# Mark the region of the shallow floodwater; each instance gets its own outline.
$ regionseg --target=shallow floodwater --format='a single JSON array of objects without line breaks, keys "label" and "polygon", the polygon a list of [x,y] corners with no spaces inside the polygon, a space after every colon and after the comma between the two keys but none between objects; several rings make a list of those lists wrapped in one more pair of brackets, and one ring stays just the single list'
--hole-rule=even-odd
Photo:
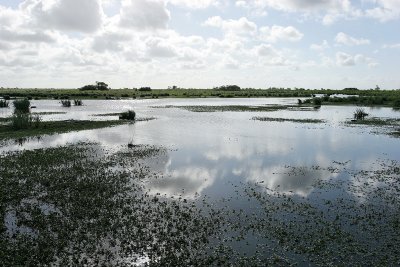
[{"label": "shallow floodwater", "polygon": [[[256,106],[276,104],[296,104],[298,99],[284,98],[258,99],[168,99],[146,100],[84,100],[84,106],[63,108],[57,100],[40,100],[32,101],[31,105],[36,106],[31,112],[65,112],[65,114],[56,114],[42,115],[43,120],[65,120],[69,119],[88,120],[102,120],[117,119],[117,116],[93,116],[100,114],[121,112],[130,109],[135,109],[138,118],[154,117],[154,120],[109,128],[68,133],[11,142],[7,142],[0,147],[0,151],[31,149],[56,146],[85,141],[98,142],[103,146],[113,149],[129,143],[159,145],[169,149],[167,156],[154,167],[166,176],[164,180],[148,184],[151,191],[172,195],[183,194],[190,199],[203,194],[219,196],[224,193],[224,185],[233,181],[265,182],[272,187],[279,186],[282,190],[305,196],[312,192],[313,177],[323,175],[318,173],[306,175],[301,179],[295,176],[287,176],[279,174],[288,166],[317,166],[328,167],[334,162],[348,162],[349,167],[358,168],[368,168],[379,158],[400,160],[399,139],[382,134],[375,134],[365,127],[348,127],[343,122],[350,120],[356,107],[352,106],[323,106],[317,110],[301,111],[293,110],[281,110],[269,112],[192,112],[173,106],[210,105],[252,105]],[[301,119],[323,119],[325,123],[268,122],[251,120],[254,116]],[[396,118],[400,113],[388,108],[364,108],[373,117]],[[12,109],[1,109],[0,117],[11,115]]]},{"label": "shallow floodwater", "polygon": [[[122,112],[128,109],[135,109],[138,118],[154,117],[155,120],[138,122],[133,124],[101,129],[46,136],[18,142],[7,142],[0,146],[0,152],[56,146],[85,141],[96,142],[109,149],[119,149],[128,143],[157,145],[167,148],[167,152],[154,161],[149,163],[153,170],[161,174],[162,178],[146,181],[145,186],[151,194],[159,194],[167,196],[181,196],[187,199],[195,200],[205,196],[214,200],[231,199],[230,205],[251,212],[256,211],[255,201],[237,193],[237,188],[247,184],[259,184],[266,193],[269,188],[298,198],[319,199],[329,199],[340,194],[345,198],[363,202],[363,196],[358,192],[348,192],[336,189],[322,190],[315,187],[316,181],[341,180],[356,184],[348,173],[340,170],[373,170],[379,167],[379,162],[387,160],[400,161],[399,145],[400,139],[374,131],[369,127],[345,125],[345,121],[351,120],[356,106],[323,106],[317,110],[300,111],[296,110],[280,110],[268,112],[193,112],[173,106],[210,105],[246,105],[255,106],[275,104],[297,104],[297,99],[283,98],[257,99],[169,99],[135,100],[84,100],[84,106],[79,107],[63,108],[57,100],[44,100],[32,101],[32,105],[38,107],[33,112],[67,112],[63,114],[43,115],[44,120],[77,119],[82,120],[92,119],[96,120],[117,119],[117,116],[92,116],[99,114]],[[252,120],[254,116],[265,117],[303,119],[323,119],[325,123],[304,123],[260,121]],[[400,113],[388,108],[364,108],[373,117],[398,118]],[[0,109],[0,117],[11,115],[11,109]],[[338,171],[328,171],[330,166],[344,166]]]}]

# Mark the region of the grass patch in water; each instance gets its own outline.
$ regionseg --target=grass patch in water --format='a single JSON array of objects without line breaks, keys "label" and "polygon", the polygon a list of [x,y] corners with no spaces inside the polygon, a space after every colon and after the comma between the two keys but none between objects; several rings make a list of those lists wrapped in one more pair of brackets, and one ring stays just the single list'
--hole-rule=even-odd
[{"label": "grass patch in water", "polygon": [[12,139],[19,138],[36,136],[48,134],[63,133],[72,131],[76,131],[93,129],[109,127],[119,125],[127,123],[123,121],[90,121],[70,120],[65,121],[41,121],[37,128],[31,128],[18,130],[14,130],[11,125],[0,125],[0,139]]},{"label": "grass patch in water", "polygon": [[400,119],[390,118],[380,118],[374,117],[374,118],[359,120],[353,120],[346,122],[349,124],[358,125],[362,125],[381,126],[393,126],[400,125]]},{"label": "grass patch in water", "polygon": [[41,115],[54,115],[63,114],[67,114],[67,112],[49,111],[51,112],[33,112],[30,114]]},{"label": "grass patch in water", "polygon": [[264,121],[279,122],[285,122],[304,123],[323,123],[327,122],[325,120],[317,119],[296,119],[280,118],[262,117],[253,117],[252,120]]},{"label": "grass patch in water", "polygon": [[165,106],[154,106],[151,108],[178,108],[187,110],[193,112],[267,112],[287,109],[291,106],[278,105],[260,106],[233,105],[217,106],[200,105],[198,106],[180,106],[169,105]]}]

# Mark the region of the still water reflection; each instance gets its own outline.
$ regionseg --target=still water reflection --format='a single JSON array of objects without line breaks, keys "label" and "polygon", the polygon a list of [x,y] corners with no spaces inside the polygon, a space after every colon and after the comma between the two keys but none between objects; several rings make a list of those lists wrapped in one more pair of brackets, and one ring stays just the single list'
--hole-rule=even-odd
[{"label": "still water reflection", "polygon": [[[170,151],[152,167],[161,173],[164,178],[148,181],[146,185],[151,193],[161,193],[169,196],[180,195],[192,199],[205,194],[209,195],[220,196],[228,183],[249,182],[261,183],[285,192],[306,196],[311,193],[315,179],[332,179],[332,174],[322,170],[304,170],[298,173],[290,172],[290,167],[314,166],[327,167],[335,161],[350,161],[352,165],[357,166],[378,158],[400,159],[397,149],[399,140],[385,135],[372,135],[364,127],[346,127],[343,122],[350,119],[355,108],[350,106],[324,106],[317,110],[307,111],[298,111],[282,110],[271,112],[205,112],[197,113],[178,108],[161,108],[167,106],[212,105],[244,105],[295,104],[297,99],[281,99],[180,99],[100,101],[94,100],[84,100],[84,106],[64,108],[56,100],[43,100],[31,101],[37,107],[34,112],[57,112],[57,114],[42,115],[44,120],[76,119],[92,119],[97,120],[114,119],[118,116],[92,116],[99,114],[120,112],[132,108],[136,111],[139,117],[156,117],[156,120],[96,130],[82,131],[3,143],[0,150],[4,151],[50,147],[83,141],[97,142],[110,149],[118,149],[133,140],[135,144],[161,145]],[[309,119],[324,119],[326,123],[314,124],[267,122],[250,120],[255,116]],[[399,113],[387,108],[365,110],[376,117],[396,117]],[[2,110],[1,117],[8,116],[12,109]]]}]

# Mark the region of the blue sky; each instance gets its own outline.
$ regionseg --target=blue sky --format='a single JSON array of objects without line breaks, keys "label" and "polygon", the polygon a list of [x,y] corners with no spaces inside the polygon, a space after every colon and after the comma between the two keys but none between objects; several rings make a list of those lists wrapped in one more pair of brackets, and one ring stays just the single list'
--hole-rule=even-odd
[{"label": "blue sky", "polygon": [[400,0],[160,0],[0,0],[0,87],[41,87],[74,88],[100,80],[108,83],[114,88],[150,86],[154,88],[165,88],[172,85],[189,88],[207,88],[227,84],[236,84],[242,87],[266,88],[271,87],[329,88],[338,89],[353,87],[364,89],[375,88],[376,84],[383,89],[400,89],[400,77],[397,66],[400,61]]}]

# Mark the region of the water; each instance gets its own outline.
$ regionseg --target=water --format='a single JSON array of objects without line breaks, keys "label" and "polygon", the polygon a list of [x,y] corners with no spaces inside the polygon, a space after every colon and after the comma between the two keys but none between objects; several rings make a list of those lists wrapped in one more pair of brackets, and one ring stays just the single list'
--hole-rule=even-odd
[{"label": "water", "polygon": [[[44,120],[78,119],[83,120],[117,119],[117,117],[92,116],[97,114],[112,113],[135,109],[138,118],[155,117],[155,120],[103,129],[66,133],[27,140],[23,143],[7,142],[0,147],[0,152],[13,150],[32,149],[57,146],[84,141],[96,142],[110,150],[116,150],[132,141],[136,144],[147,144],[165,147],[169,151],[150,163],[152,169],[160,174],[162,178],[150,179],[144,182],[147,189],[151,194],[160,194],[166,197],[179,196],[194,201],[207,197],[221,207],[228,204],[221,204],[221,199],[230,199],[229,206],[236,209],[243,209],[248,214],[254,213],[262,217],[263,211],[256,198],[249,199],[244,192],[250,186],[256,186],[256,192],[264,196],[272,190],[297,199],[307,199],[329,216],[329,209],[320,201],[341,198],[361,204],[368,201],[367,190],[355,191],[360,182],[352,175],[352,171],[360,170],[375,171],[381,167],[381,162],[391,160],[400,161],[399,140],[383,133],[374,133],[371,127],[349,127],[344,123],[352,118],[356,106],[323,106],[317,110],[304,111],[284,110],[269,112],[192,112],[174,107],[165,108],[165,106],[214,105],[248,105],[253,106],[275,104],[297,104],[297,99],[284,98],[264,99],[169,99],[135,100],[84,100],[84,106],[79,107],[63,108],[58,101],[48,100],[31,101],[37,107],[34,112],[67,112],[63,114],[42,115]],[[326,122],[317,124],[283,122],[267,122],[251,120],[255,116],[265,116],[279,118],[308,119],[322,119]],[[399,113],[389,108],[364,108],[372,117],[397,118]],[[341,188],[335,187],[328,189],[314,185],[318,182],[344,182],[348,186]],[[9,116],[12,109],[2,109],[0,117]],[[375,183],[369,190],[379,188],[383,184]],[[261,237],[257,242],[265,241],[265,237]],[[250,236],[247,240],[253,240],[255,236]],[[250,246],[249,251],[253,250],[255,246]],[[242,251],[247,250],[239,245]]]}]

